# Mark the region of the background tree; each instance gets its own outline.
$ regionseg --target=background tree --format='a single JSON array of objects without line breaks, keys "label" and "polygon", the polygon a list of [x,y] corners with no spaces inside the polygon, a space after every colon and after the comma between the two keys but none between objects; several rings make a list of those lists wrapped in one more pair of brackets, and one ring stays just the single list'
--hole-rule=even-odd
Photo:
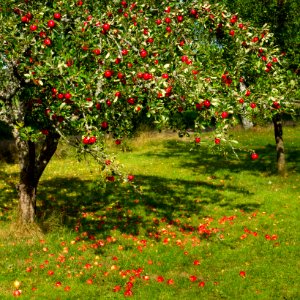
[{"label": "background tree", "polygon": [[[11,127],[18,151],[20,166],[19,198],[20,220],[24,223],[34,222],[36,206],[36,193],[39,180],[57,148],[60,138],[68,140],[82,152],[91,153],[103,166],[103,171],[109,181],[113,181],[118,170],[113,167],[104,148],[104,137],[109,133],[119,144],[123,136],[131,135],[139,114],[151,115],[159,127],[168,125],[180,129],[182,124],[178,116],[184,111],[196,111],[195,126],[198,132],[194,143],[200,143],[202,130],[214,123],[216,130],[211,138],[210,146],[219,149],[224,142],[233,143],[226,134],[230,126],[237,124],[241,113],[252,119],[270,120],[281,110],[289,111],[290,104],[286,94],[294,88],[293,83],[287,80],[283,61],[279,51],[275,46],[268,27],[257,28],[243,22],[219,5],[212,6],[198,1],[138,1],[128,3],[124,1],[102,1],[95,4],[90,1],[49,1],[45,4],[35,1],[7,0],[0,8],[0,35],[2,67],[7,75],[6,83],[0,92],[0,119]],[[239,82],[244,82],[248,85],[246,91],[241,91]],[[252,153],[252,159],[256,159],[258,154]]]},{"label": "background tree", "polygon": [[[298,81],[299,70],[300,66],[300,33],[300,2],[292,0],[279,0],[257,1],[253,2],[248,0],[244,1],[237,0],[233,1],[222,0],[221,2],[233,12],[235,12],[245,20],[251,21],[253,25],[260,27],[265,24],[269,24],[272,32],[274,33],[274,40],[280,49],[282,55],[286,55],[287,63],[287,68],[291,71],[289,74],[292,80]],[[273,117],[274,131],[276,146],[278,170],[283,176],[285,173],[285,161],[283,137],[282,112],[280,112]],[[289,95],[295,103],[299,103],[299,90],[295,90],[294,94]],[[212,1],[216,3],[221,1]]]},{"label": "background tree", "polygon": [[[245,0],[241,1],[237,0],[232,1],[222,0],[221,2],[231,11],[236,13],[245,20],[250,21],[254,25],[260,27],[266,24],[270,25],[271,30],[274,34],[275,43],[279,46],[281,51],[286,53],[289,62],[289,66],[294,72],[299,73],[300,65],[300,20],[300,2],[295,0],[261,0],[255,1]],[[220,3],[220,1],[215,1],[211,1]]]}]

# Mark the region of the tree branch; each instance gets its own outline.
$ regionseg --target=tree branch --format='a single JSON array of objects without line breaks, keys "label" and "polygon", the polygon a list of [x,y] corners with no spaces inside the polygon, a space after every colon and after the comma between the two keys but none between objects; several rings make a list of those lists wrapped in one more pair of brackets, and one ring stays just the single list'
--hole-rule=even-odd
[{"label": "tree branch", "polygon": [[41,148],[40,153],[36,160],[35,175],[35,180],[37,184],[44,171],[47,165],[56,151],[60,137],[60,135],[56,133],[49,133],[49,135],[47,135]]}]

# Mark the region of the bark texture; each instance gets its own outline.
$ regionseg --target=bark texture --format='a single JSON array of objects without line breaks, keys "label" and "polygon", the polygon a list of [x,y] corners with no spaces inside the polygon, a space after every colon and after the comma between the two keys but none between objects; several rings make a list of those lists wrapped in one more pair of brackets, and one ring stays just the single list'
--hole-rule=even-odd
[{"label": "bark texture", "polygon": [[57,149],[59,138],[59,134],[49,134],[43,142],[39,150],[37,150],[37,144],[30,141],[25,141],[21,139],[17,130],[14,130],[14,135],[19,156],[20,174],[19,183],[17,187],[19,195],[19,221],[22,223],[34,223],[36,212],[36,196],[38,183],[47,165]]},{"label": "bark texture", "polygon": [[287,175],[286,174],[286,170],[285,155],[283,137],[283,132],[281,116],[279,115],[273,116],[274,132],[276,144],[277,160],[277,169],[279,174],[283,176]]}]

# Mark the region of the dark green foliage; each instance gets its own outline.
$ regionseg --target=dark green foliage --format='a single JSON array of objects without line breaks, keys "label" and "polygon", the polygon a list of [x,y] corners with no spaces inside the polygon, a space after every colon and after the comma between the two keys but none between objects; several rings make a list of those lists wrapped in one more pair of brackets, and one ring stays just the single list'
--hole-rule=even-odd
[{"label": "dark green foliage", "polygon": [[[249,0],[221,0],[222,3],[226,5],[230,11],[238,13],[239,16],[245,20],[249,21],[257,26],[262,26],[267,22],[271,27],[272,32],[274,32],[276,41],[283,52],[286,52],[290,63],[290,68],[298,74],[300,70],[300,1],[296,0],[259,0],[255,1]],[[214,0],[213,2],[220,2]]]}]

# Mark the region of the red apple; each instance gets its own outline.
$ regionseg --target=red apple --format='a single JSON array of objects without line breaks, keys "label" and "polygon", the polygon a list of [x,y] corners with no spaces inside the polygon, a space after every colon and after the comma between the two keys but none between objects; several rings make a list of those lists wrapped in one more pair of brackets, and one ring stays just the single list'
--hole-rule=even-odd
[{"label": "red apple", "polygon": [[205,100],[203,103],[206,108],[209,108],[211,104],[209,100]]},{"label": "red apple", "polygon": [[145,58],[148,54],[146,50],[144,49],[143,48],[140,52],[140,56],[143,58]]},{"label": "red apple", "polygon": [[252,102],[251,104],[250,102],[250,106],[252,109],[256,108],[257,104],[256,106],[256,103]]},{"label": "red apple", "polygon": [[167,79],[169,78],[168,74],[164,73],[166,74],[162,74],[162,78]]},{"label": "red apple", "polygon": [[200,143],[201,139],[200,137],[196,137],[195,139],[195,143]]},{"label": "red apple", "polygon": [[195,16],[196,14],[197,16],[197,10],[195,9],[191,9],[190,12],[190,14]]},{"label": "red apple", "polygon": [[121,52],[123,56],[127,55],[128,54],[128,50],[127,49],[123,49]]},{"label": "red apple", "polygon": [[166,13],[170,13],[171,9],[171,7],[169,5],[165,10]]},{"label": "red apple", "polygon": [[57,12],[55,13],[54,13],[53,17],[55,18],[53,19],[60,20],[61,18],[61,14]]},{"label": "red apple", "polygon": [[181,61],[184,62],[186,62],[188,60],[188,56],[184,55],[181,57]]},{"label": "red apple", "polygon": [[40,31],[39,36],[42,38],[46,38],[47,34],[46,36],[46,32],[42,31]]},{"label": "red apple", "polygon": [[220,138],[215,138],[215,144],[218,145],[220,144],[221,140]]},{"label": "red apple", "polygon": [[22,16],[21,18],[21,22],[26,23],[30,22],[29,21],[29,18],[26,16]]},{"label": "red apple", "polygon": [[30,27],[31,32],[32,31],[36,31],[38,28],[39,27],[35,24],[32,24]]},{"label": "red apple", "polygon": [[15,297],[17,297],[21,296],[21,292],[22,294],[21,290],[15,290],[13,293],[14,298]]},{"label": "red apple", "polygon": [[103,129],[107,129],[108,127],[108,122],[104,121],[101,123],[101,128]]},{"label": "red apple", "polygon": [[50,38],[46,38],[44,41],[44,45],[47,46],[51,46],[52,42]]},{"label": "red apple", "polygon": [[154,41],[154,39],[150,37],[150,38],[147,39],[146,42],[151,43],[155,42]]},{"label": "red apple", "polygon": [[108,31],[110,28],[110,24],[106,23],[102,25],[103,30]]},{"label": "red apple", "polygon": [[93,52],[95,55],[100,55],[101,54],[101,50],[98,48],[96,49],[94,49]]},{"label": "red apple", "polygon": [[202,110],[203,107],[203,103],[196,103],[195,106],[196,106],[196,110]]},{"label": "red apple", "polygon": [[127,179],[128,177],[128,181],[133,181],[134,179],[134,175],[128,175]]},{"label": "red apple", "polygon": [[107,70],[104,72],[104,76],[107,78],[111,78],[113,74],[113,71],[111,70]]},{"label": "red apple", "polygon": [[223,119],[228,118],[228,112],[224,111],[226,112],[222,112],[221,115],[221,116]]},{"label": "red apple", "polygon": [[123,79],[124,78],[124,74],[123,74],[120,72],[119,71],[117,76],[119,79]]},{"label": "red apple", "polygon": [[43,135],[48,135],[49,133],[50,132],[46,129],[42,129],[41,132]]},{"label": "red apple", "polygon": [[89,144],[94,144],[97,140],[95,136],[91,136],[89,139]]},{"label": "red apple", "polygon": [[64,93],[64,98],[68,100],[70,100],[72,96],[70,93],[66,93],[65,95]]},{"label": "red apple", "polygon": [[109,99],[105,101],[107,102],[106,103],[109,108],[112,104],[112,103]]},{"label": "red apple", "polygon": [[130,97],[127,101],[128,104],[133,105],[135,104],[135,99],[131,97],[131,99]]},{"label": "red apple", "polygon": [[165,18],[165,23],[169,24],[170,22],[171,24],[171,19],[168,17]]},{"label": "red apple", "polygon": [[53,20],[49,20],[47,24],[49,28],[54,28],[56,25],[55,21]]},{"label": "red apple", "polygon": [[61,93],[60,92],[57,96],[57,98],[61,100],[62,99],[64,99],[65,95]]},{"label": "red apple", "polygon": [[254,153],[251,154],[251,158],[252,160],[256,160],[260,157],[259,156],[258,154],[254,152]]},{"label": "red apple", "polygon": [[177,20],[178,22],[182,22],[183,21],[183,17],[184,16],[181,15],[177,16]]}]

